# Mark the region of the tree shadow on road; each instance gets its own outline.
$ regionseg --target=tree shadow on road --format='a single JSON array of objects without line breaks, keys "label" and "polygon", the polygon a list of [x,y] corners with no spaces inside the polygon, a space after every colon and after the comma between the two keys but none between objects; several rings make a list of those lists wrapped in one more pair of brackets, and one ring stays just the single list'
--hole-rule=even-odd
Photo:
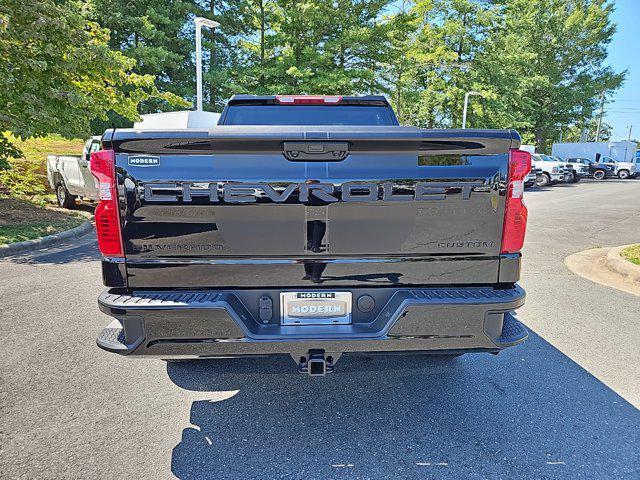
[{"label": "tree shadow on road", "polygon": [[92,232],[77,239],[73,239],[44,249],[39,249],[34,251],[0,259],[0,260],[26,264],[67,264],[77,262],[84,262],[99,261],[101,256],[97,246],[97,241],[95,237],[95,233]]},{"label": "tree shadow on road", "polygon": [[337,365],[337,373],[323,378],[312,378],[294,373],[294,363],[287,357],[205,361],[168,364],[168,376],[177,386],[219,398],[222,390],[225,401],[205,400],[192,402],[190,426],[183,430],[181,442],[172,451],[172,473],[180,478],[518,478],[631,478],[638,469],[640,411],[533,332],[528,342],[495,357],[487,354],[470,354],[450,363],[436,362],[422,356],[344,356]]}]

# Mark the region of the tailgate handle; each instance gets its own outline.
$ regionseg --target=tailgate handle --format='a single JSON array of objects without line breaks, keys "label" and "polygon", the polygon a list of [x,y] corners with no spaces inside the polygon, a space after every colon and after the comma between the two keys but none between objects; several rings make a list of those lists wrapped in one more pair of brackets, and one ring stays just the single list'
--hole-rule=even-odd
[{"label": "tailgate handle", "polygon": [[316,142],[283,142],[283,154],[289,161],[342,161],[349,155],[349,144],[346,142]]}]

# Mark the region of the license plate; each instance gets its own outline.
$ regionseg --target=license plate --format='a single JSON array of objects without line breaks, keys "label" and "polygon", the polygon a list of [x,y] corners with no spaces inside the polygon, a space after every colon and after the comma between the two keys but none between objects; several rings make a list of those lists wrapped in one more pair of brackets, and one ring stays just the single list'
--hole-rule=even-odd
[{"label": "license plate", "polygon": [[346,324],[351,324],[352,296],[351,292],[281,292],[280,297],[281,323],[285,325],[313,325]]}]

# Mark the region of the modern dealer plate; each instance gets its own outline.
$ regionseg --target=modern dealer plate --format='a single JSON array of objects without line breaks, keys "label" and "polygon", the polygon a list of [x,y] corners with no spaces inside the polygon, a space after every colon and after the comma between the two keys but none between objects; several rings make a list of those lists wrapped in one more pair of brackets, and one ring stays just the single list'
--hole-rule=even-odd
[{"label": "modern dealer plate", "polygon": [[351,324],[352,300],[351,292],[341,292],[281,292],[280,297],[281,325],[314,325]]}]

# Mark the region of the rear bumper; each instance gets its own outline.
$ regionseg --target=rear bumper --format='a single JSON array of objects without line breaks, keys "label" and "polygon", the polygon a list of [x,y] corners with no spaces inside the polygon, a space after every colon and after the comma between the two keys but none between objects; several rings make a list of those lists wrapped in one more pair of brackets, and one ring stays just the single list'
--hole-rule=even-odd
[{"label": "rear bumper", "polygon": [[[98,337],[97,344],[102,349],[119,354],[168,358],[185,358],[305,353],[311,349],[321,349],[327,352],[376,352],[421,351],[446,352],[484,351],[496,352],[522,342],[527,338],[527,331],[512,313],[525,302],[525,291],[517,285],[512,288],[496,290],[490,287],[404,289],[391,288],[373,289],[352,289],[354,301],[364,294],[375,297],[376,307],[369,313],[354,311],[352,325],[282,326],[279,320],[279,295],[277,290],[249,291],[199,290],[195,291],[143,291],[125,292],[114,289],[105,290],[99,297],[100,309],[115,319]],[[260,313],[259,298],[271,297],[273,315],[268,319]]]}]

